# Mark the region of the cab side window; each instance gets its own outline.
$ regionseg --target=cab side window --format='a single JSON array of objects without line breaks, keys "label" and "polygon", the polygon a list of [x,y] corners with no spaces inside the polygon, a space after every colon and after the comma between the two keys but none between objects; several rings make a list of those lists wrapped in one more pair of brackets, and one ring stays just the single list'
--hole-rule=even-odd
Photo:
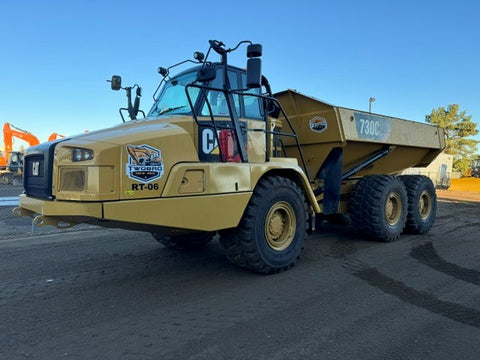
[{"label": "cab side window", "polygon": [[[218,91],[208,90],[206,94],[207,99],[211,107],[213,116],[229,116],[229,113],[225,95],[222,91]],[[223,87],[223,71],[221,67],[217,69],[216,77],[210,85],[210,87],[222,89]],[[228,76],[231,89],[238,89],[238,85],[237,76],[236,72],[232,71],[228,71]],[[233,97],[236,110],[239,117],[240,115],[240,100],[238,95],[234,94]],[[208,116],[210,115],[207,102],[205,102],[202,108],[201,115],[204,116]]]},{"label": "cab side window", "polygon": [[[253,96],[243,95],[244,109],[244,118],[263,120],[261,103],[261,98]],[[249,93],[257,95],[261,95],[261,88],[255,88],[247,91],[246,93]],[[245,83],[246,85],[246,73],[241,74],[243,88],[246,88]]]},{"label": "cab side window", "polygon": [[[247,94],[261,95],[261,89],[259,88],[248,90],[244,95],[232,94],[237,114],[240,117],[258,120],[264,120],[263,115],[262,102],[260,98],[253,96],[248,96]],[[201,116],[210,116],[208,104],[210,104],[213,116],[221,116],[226,117],[230,116],[225,95],[222,91],[207,90],[205,94],[207,101],[202,105]],[[228,79],[230,84],[230,88],[234,90],[245,89],[246,87],[246,74],[243,72],[228,70]],[[223,89],[223,70],[220,66],[217,70],[216,77],[210,85],[209,87]]]}]

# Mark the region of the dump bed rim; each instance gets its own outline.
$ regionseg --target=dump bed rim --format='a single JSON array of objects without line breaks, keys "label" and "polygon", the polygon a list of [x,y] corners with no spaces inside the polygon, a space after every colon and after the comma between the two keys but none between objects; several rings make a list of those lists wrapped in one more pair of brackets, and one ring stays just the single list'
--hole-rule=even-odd
[{"label": "dump bed rim", "polygon": [[326,105],[334,108],[347,110],[366,114],[371,115],[383,117],[392,119],[405,121],[415,123],[419,123],[424,125],[433,127],[440,128],[440,126],[433,124],[428,123],[414,120],[406,119],[389,115],[382,114],[365,111],[352,108],[335,105],[325,101],[317,98],[313,96],[307,95],[297,90],[293,89],[287,89],[280,91],[273,94],[275,98],[280,95],[291,92],[314,100]]}]

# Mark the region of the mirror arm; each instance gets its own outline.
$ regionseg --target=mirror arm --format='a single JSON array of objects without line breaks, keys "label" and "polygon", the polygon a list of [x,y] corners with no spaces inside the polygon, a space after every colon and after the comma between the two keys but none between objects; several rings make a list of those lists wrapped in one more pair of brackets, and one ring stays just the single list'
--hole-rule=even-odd
[{"label": "mirror arm", "polygon": [[241,41],[233,48],[228,49],[227,52],[232,52],[236,50],[241,44],[247,43],[251,45],[252,45],[252,42],[249,40],[244,40],[242,41]]},{"label": "mirror arm", "polygon": [[132,87],[125,87],[127,97],[128,109],[129,116],[131,120],[135,120],[136,118],[136,114],[132,105],[132,100],[131,93]]},{"label": "mirror arm", "polygon": [[271,92],[271,87],[268,80],[265,76],[262,75],[261,79],[261,83],[263,87],[264,86],[267,93],[270,97],[273,97],[272,90]]}]

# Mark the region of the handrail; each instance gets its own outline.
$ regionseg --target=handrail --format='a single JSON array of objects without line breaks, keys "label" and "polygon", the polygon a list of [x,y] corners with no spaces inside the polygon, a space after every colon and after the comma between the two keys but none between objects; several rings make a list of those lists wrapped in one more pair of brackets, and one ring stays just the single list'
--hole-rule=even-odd
[{"label": "handrail", "polygon": [[[244,93],[240,91],[235,90],[231,90],[232,93],[242,95],[251,96],[272,101],[277,104],[277,105],[288,124],[292,134],[284,133],[279,134],[282,136],[293,137],[295,140],[296,144],[301,160],[304,170],[308,180],[311,181],[306,164],[302,149],[301,148],[299,140],[295,130],[291,122],[282,106],[279,101],[275,98],[270,96],[253,94],[249,93]],[[266,129],[266,133],[267,139],[269,134],[276,134],[273,131]],[[268,145],[270,143],[267,141]],[[266,160],[269,161],[269,158]]]},{"label": "handrail", "polygon": [[[304,171],[308,180],[311,181],[311,180],[303,153],[295,130],[285,111],[279,101],[274,97],[249,93],[245,93],[245,90],[228,90],[220,88],[216,88],[192,83],[185,86],[185,90],[190,107],[191,107],[194,120],[197,125],[214,129],[215,137],[218,144],[220,144],[217,128],[229,129],[235,131],[235,127],[223,126],[216,124],[216,123],[210,103],[205,93],[205,90],[216,91],[226,94],[235,94],[243,96],[251,96],[274,102],[278,106],[290,129],[291,133],[280,132],[267,129],[263,130],[266,136],[266,162],[270,162],[270,146],[269,135],[277,135],[294,138]],[[200,124],[196,111],[189,92],[189,88],[196,88],[200,89],[207,105],[211,124]],[[226,161],[220,145],[219,147],[219,153],[223,163]],[[236,144],[240,154],[240,142],[236,141]]]}]

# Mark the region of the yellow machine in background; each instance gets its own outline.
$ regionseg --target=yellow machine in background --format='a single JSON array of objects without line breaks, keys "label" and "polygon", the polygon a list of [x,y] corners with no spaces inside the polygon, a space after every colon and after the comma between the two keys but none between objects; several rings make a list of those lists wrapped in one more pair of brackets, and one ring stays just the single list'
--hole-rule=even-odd
[{"label": "yellow machine in background", "polygon": [[[333,106],[291,90],[272,94],[268,81],[261,73],[261,45],[247,42],[247,70],[227,65],[227,55],[238,48],[228,49],[220,41],[211,41],[207,56],[212,50],[221,56],[220,62],[209,62],[199,51],[194,54],[196,66],[170,77],[170,68],[158,68],[163,77],[153,107],[143,119],[137,119],[141,91],[138,86],[122,88],[120,76],[112,77],[112,90],[126,89],[130,121],[111,128],[63,139],[29,148],[25,156],[24,194],[14,212],[17,216],[31,216],[37,225],[69,226],[81,223],[150,231],[157,240],[170,247],[191,248],[206,245],[218,231],[230,261],[256,272],[269,273],[285,270],[296,261],[308,232],[314,229],[316,215],[350,214],[353,226],[366,235],[382,241],[396,240],[402,232],[425,233],[430,229],[435,218],[436,206],[435,190],[430,180],[422,176],[395,176],[399,171],[412,166],[426,166],[445,147],[443,130],[435,126]],[[136,88],[136,96],[133,106],[131,91]]]}]

